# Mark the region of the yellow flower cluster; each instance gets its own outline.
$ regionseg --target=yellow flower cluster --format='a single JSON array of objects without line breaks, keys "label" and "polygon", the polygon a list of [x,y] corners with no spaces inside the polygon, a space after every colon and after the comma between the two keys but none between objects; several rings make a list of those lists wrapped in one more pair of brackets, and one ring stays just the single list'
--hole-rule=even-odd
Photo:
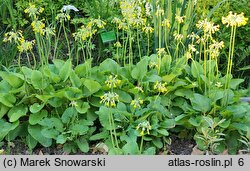
[{"label": "yellow flower cluster", "polygon": [[61,23],[65,21],[71,20],[69,19],[71,18],[69,14],[65,13],[60,13],[58,14],[57,15],[55,18],[57,20]]},{"label": "yellow flower cluster", "polygon": [[106,81],[105,82],[105,83],[108,87],[112,89],[113,88],[115,88],[121,84],[121,80],[117,79],[117,75],[113,76],[114,75],[110,75]]},{"label": "yellow flower cluster", "polygon": [[224,42],[223,41],[219,42],[218,42],[214,40],[213,39],[213,43],[209,46],[209,51],[212,59],[217,58],[218,57],[220,53],[220,49],[224,48]]},{"label": "yellow flower cluster", "polygon": [[143,87],[142,87],[138,85],[138,86],[135,87],[135,89],[139,92],[143,93],[144,92]]},{"label": "yellow flower cluster", "polygon": [[140,98],[132,100],[130,105],[134,107],[135,108],[139,108],[137,109],[141,108],[142,103],[143,105],[143,100],[142,100]]},{"label": "yellow flower cluster", "polygon": [[38,15],[44,11],[44,8],[40,7],[42,8],[38,8],[33,4],[29,4],[29,7],[24,10],[25,13],[29,14],[30,17],[36,18],[36,15]]},{"label": "yellow flower cluster", "polygon": [[93,36],[97,31],[96,29],[92,29],[88,27],[85,27],[84,25],[79,29],[78,29],[76,33],[73,33],[73,37],[74,37],[76,41],[85,41],[89,38]]},{"label": "yellow flower cluster", "polygon": [[232,26],[238,27],[243,26],[247,24],[248,18],[244,17],[244,13],[239,14],[235,13],[233,15],[232,11],[230,11],[228,16],[224,17],[222,17],[222,23],[226,25],[227,27],[229,26],[234,27]]},{"label": "yellow flower cluster", "polygon": [[214,25],[214,23],[212,22],[210,22],[206,19],[204,20],[197,21],[199,22],[196,24],[197,28],[202,29],[203,29],[204,33],[206,33],[210,35],[211,35],[218,31],[219,29],[219,25]]},{"label": "yellow flower cluster", "polygon": [[146,26],[142,28],[142,31],[147,34],[149,33],[153,33],[154,29],[153,28],[149,26]]},{"label": "yellow flower cluster", "polygon": [[145,135],[145,131],[147,131],[148,136],[150,133],[150,129],[151,131],[152,127],[148,121],[144,121],[144,122],[139,123],[136,128],[136,130],[142,129],[141,130],[140,135],[143,136]]},{"label": "yellow flower cluster", "polygon": [[32,28],[34,32],[39,34],[44,35],[44,30],[43,29],[45,28],[45,24],[40,20],[34,20],[31,24]]},{"label": "yellow flower cluster", "polygon": [[165,27],[170,28],[171,24],[170,25],[170,20],[168,19],[164,19],[162,22],[162,26]]},{"label": "yellow flower cluster", "polygon": [[17,47],[20,53],[27,52],[27,51],[31,51],[33,47],[33,46],[35,43],[35,41],[34,40],[30,41],[29,41],[22,39],[20,42],[20,43]]},{"label": "yellow flower cluster", "polygon": [[181,40],[185,37],[181,34],[179,34],[175,32],[174,35],[174,39],[177,41],[183,41]]},{"label": "yellow flower cluster", "polygon": [[115,44],[114,42],[114,47],[121,48],[122,46],[120,42],[118,40]]},{"label": "yellow flower cluster", "polygon": [[154,90],[156,90],[160,93],[163,93],[167,92],[166,84],[168,83],[162,83],[158,81],[157,81],[154,86]]},{"label": "yellow flower cluster", "polygon": [[161,56],[165,54],[166,53],[165,48],[158,48],[156,49],[158,56]]},{"label": "yellow flower cluster", "polygon": [[111,92],[107,92],[109,93],[106,93],[102,96],[100,97],[101,99],[100,103],[102,103],[106,105],[108,107],[114,107],[116,106],[116,102],[119,102],[119,95],[115,93]]},{"label": "yellow flower cluster", "polygon": [[184,22],[184,20],[185,16],[180,16],[176,15],[175,17],[176,21],[180,24]]},{"label": "yellow flower cluster", "polygon": [[12,42],[12,41],[16,43],[18,43],[25,38],[23,37],[22,33],[22,32],[23,31],[19,30],[16,32],[11,31],[6,33],[5,34],[3,41],[6,42]]}]

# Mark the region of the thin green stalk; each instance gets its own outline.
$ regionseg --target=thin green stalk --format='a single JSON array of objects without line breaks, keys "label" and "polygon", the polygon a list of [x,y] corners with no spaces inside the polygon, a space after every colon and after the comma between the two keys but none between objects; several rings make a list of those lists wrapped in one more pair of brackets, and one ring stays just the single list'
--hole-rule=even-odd
[{"label": "thin green stalk", "polygon": [[69,59],[71,59],[71,53],[70,46],[67,34],[64,23],[64,21],[62,22],[64,34],[66,40],[68,51]]},{"label": "thin green stalk", "polygon": [[142,154],[143,144],[144,136],[141,137],[140,150],[140,154]]}]

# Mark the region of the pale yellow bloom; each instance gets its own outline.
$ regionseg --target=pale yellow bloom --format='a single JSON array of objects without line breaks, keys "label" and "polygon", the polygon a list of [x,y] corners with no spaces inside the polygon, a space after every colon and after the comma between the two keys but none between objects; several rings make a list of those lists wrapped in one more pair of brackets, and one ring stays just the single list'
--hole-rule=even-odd
[{"label": "pale yellow bloom", "polygon": [[145,134],[145,130],[149,136],[150,132],[150,129],[151,131],[152,127],[148,121],[144,121],[142,122],[141,122],[137,125],[136,130],[137,130],[141,129],[140,134],[140,136],[144,136]]},{"label": "pale yellow bloom", "polygon": [[107,92],[109,93],[106,93],[102,96],[100,97],[101,99],[100,103],[102,103],[106,105],[108,107],[114,107],[116,106],[116,102],[119,102],[119,95],[115,93],[111,92]]},{"label": "pale yellow bloom", "polygon": [[21,43],[17,46],[19,52],[21,53],[25,52],[30,51],[32,50],[33,46],[35,43],[35,41],[34,40],[30,41],[28,41],[23,39],[19,42]]},{"label": "pale yellow bloom", "polygon": [[111,74],[105,82],[106,85],[110,88],[115,88],[121,84],[121,80],[117,79],[117,75],[114,76],[112,75]]},{"label": "pale yellow bloom", "polygon": [[35,33],[40,33],[38,34],[44,35],[44,30],[43,29],[45,28],[45,24],[40,20],[34,20],[31,24],[32,28]]},{"label": "pale yellow bloom", "polygon": [[185,16],[180,16],[176,15],[175,17],[176,21],[180,24],[184,22],[184,20]]},{"label": "pale yellow bloom", "polygon": [[238,27],[243,26],[247,24],[248,18],[244,17],[244,13],[239,13],[241,14],[234,13],[233,15],[232,11],[230,11],[228,16],[224,17],[222,17],[222,23],[226,25],[227,27],[230,26],[234,26]]},{"label": "pale yellow bloom", "polygon": [[154,90],[156,90],[160,93],[163,93],[167,92],[166,84],[168,83],[162,83],[158,81],[157,81],[154,86]]},{"label": "pale yellow bloom", "polygon": [[16,32],[12,31],[5,33],[4,38],[4,40],[2,41],[6,42],[10,42],[14,41],[15,43],[19,44],[20,41],[24,39],[23,34],[22,36],[22,32],[23,31],[19,30]]},{"label": "pale yellow bloom", "polygon": [[141,106],[143,103],[143,99],[142,101],[139,97],[138,99],[135,99],[131,101],[130,105],[134,107],[135,108],[139,108],[137,109],[141,108]]}]

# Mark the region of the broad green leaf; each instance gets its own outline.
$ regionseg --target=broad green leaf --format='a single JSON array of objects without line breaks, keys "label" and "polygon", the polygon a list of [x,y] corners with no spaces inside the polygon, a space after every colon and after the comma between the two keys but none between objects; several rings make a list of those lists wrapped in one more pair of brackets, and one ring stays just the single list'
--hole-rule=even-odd
[{"label": "broad green leaf", "polygon": [[45,79],[45,78],[41,72],[37,70],[33,70],[31,76],[31,82],[35,89],[39,89],[42,90],[46,88],[48,84]]},{"label": "broad green leaf", "polygon": [[89,127],[85,125],[81,124],[74,124],[70,126],[70,128],[72,135],[78,136],[79,135],[85,135],[89,129]]},{"label": "broad green leaf", "polygon": [[26,138],[26,142],[30,150],[34,149],[36,146],[38,142],[36,139],[35,139],[29,134]]},{"label": "broad green leaf", "polygon": [[110,58],[108,58],[102,62],[99,67],[100,72],[110,72],[114,74],[117,74],[118,70],[119,67],[120,69],[120,67],[117,62]]},{"label": "broad green leaf", "polygon": [[28,131],[31,136],[35,139],[42,145],[45,147],[50,147],[52,144],[52,139],[48,138],[47,138],[44,136],[43,136],[41,132],[42,132],[42,126],[38,125],[33,125],[35,126],[29,125],[28,127]]},{"label": "broad green leaf", "polygon": [[72,64],[70,59],[68,59],[60,69],[59,75],[63,82],[65,82],[68,78],[70,75],[72,68]]},{"label": "broad green leaf", "polygon": [[115,90],[113,91],[119,95],[119,101],[126,103],[130,103],[132,101],[132,97],[126,92],[121,90]]},{"label": "broad green leaf", "polygon": [[62,105],[64,101],[62,98],[56,97],[54,97],[50,99],[49,98],[48,102],[51,106],[56,108],[57,107],[63,106]]},{"label": "broad green leaf", "polygon": [[46,128],[42,129],[42,132],[41,132],[44,137],[49,138],[56,139],[59,134],[59,133],[60,132],[55,129]]},{"label": "broad green leaf", "polygon": [[23,105],[18,105],[20,106],[15,106],[9,110],[8,114],[9,120],[10,122],[14,122],[16,121],[21,117],[26,115],[28,111],[28,107]]},{"label": "broad green leaf", "polygon": [[163,143],[162,143],[161,139],[156,137],[157,138],[152,139],[154,140],[152,141],[155,146],[160,149],[163,147]]},{"label": "broad green leaf", "polygon": [[50,95],[38,95],[38,94],[34,97],[36,97],[44,103],[45,103],[54,96]]},{"label": "broad green leaf", "polygon": [[19,124],[19,121],[12,123],[6,122],[5,120],[1,119],[0,120],[0,140],[1,142],[10,131],[15,129]]},{"label": "broad green leaf", "polygon": [[104,131],[100,133],[98,133],[96,134],[91,136],[89,139],[90,141],[94,141],[108,138],[109,136],[109,132],[108,131]]},{"label": "broad green leaf", "polygon": [[237,87],[238,85],[239,87],[239,83],[240,85],[243,81],[244,83],[244,79],[231,79],[230,82],[230,88],[232,89],[236,89]]},{"label": "broad green leaf", "polygon": [[67,136],[62,134],[58,136],[56,140],[56,143],[59,144],[64,144],[67,140]]},{"label": "broad green leaf", "polygon": [[79,113],[83,114],[87,112],[90,107],[89,103],[88,102],[84,102],[80,100],[78,100],[77,103],[76,109]]},{"label": "broad green leaf", "polygon": [[138,62],[134,68],[131,73],[132,78],[136,79],[137,80],[141,80],[146,76],[148,69],[147,70],[148,66],[148,60],[146,57],[144,58],[139,62]]},{"label": "broad green leaf", "polygon": [[102,106],[98,109],[100,110],[96,112],[99,117],[100,122],[103,127],[104,128],[108,130],[109,130],[113,129],[110,123],[109,117],[110,111],[111,113],[110,109],[104,106]]},{"label": "broad green leaf", "polygon": [[75,71],[72,70],[70,75],[70,79],[72,84],[74,87],[78,87],[79,88],[82,84],[81,80],[77,75],[75,72]]},{"label": "broad green leaf", "polygon": [[156,131],[162,135],[167,136],[169,135],[169,132],[165,129],[160,129]]},{"label": "broad green leaf", "polygon": [[3,116],[8,112],[9,109],[10,108],[0,103],[0,118],[1,120]]},{"label": "broad green leaf", "polygon": [[162,80],[167,83],[169,83],[179,75],[175,74],[171,73],[171,74],[166,75],[162,77]]},{"label": "broad green leaf", "polygon": [[201,74],[203,74],[203,67],[200,65],[201,64],[196,61],[192,61],[191,68],[191,72],[194,78],[196,78],[200,77]]},{"label": "broad green leaf", "polygon": [[33,113],[38,113],[41,109],[42,111],[42,109],[44,106],[44,104],[34,103],[34,104],[30,106],[30,111]]},{"label": "broad green leaf", "polygon": [[47,110],[42,110],[38,112],[39,113],[30,114],[29,119],[29,123],[32,125],[38,124],[42,119],[48,116],[48,114]]},{"label": "broad green leaf", "polygon": [[144,151],[143,154],[146,155],[155,155],[156,153],[156,148],[154,147],[150,147]]},{"label": "broad green leaf", "polygon": [[190,99],[193,107],[195,110],[205,113],[210,111],[211,107],[211,101],[208,97],[195,93],[194,92],[194,96]]},{"label": "broad green leaf", "polygon": [[23,79],[24,79],[22,75],[17,73],[12,73],[8,72],[0,71],[0,77],[2,77],[2,79],[7,81],[12,87],[16,88],[20,87],[23,83],[24,82]]},{"label": "broad green leaf", "polygon": [[39,124],[44,127],[53,128],[54,128],[60,132],[63,132],[64,130],[64,126],[61,119],[55,118],[56,117],[49,118],[45,117],[45,118],[39,121]]},{"label": "broad green leaf", "polygon": [[81,137],[80,138],[76,140],[76,143],[81,151],[85,153],[87,153],[89,150],[89,145],[87,140],[85,139],[87,138]]},{"label": "broad green leaf", "polygon": [[75,87],[69,87],[67,88],[66,88],[64,92],[65,92],[65,97],[71,101],[77,100],[83,97],[82,93],[83,94],[81,90]]},{"label": "broad green leaf", "polygon": [[84,86],[88,88],[87,89],[91,92],[89,93],[93,94],[101,89],[101,85],[96,81],[89,79],[82,79],[83,83]]},{"label": "broad green leaf", "polygon": [[122,148],[125,154],[126,155],[130,154],[131,155],[139,154],[139,149],[138,144],[134,141],[130,141],[126,143]]},{"label": "broad green leaf", "polygon": [[70,107],[66,109],[63,114],[61,118],[63,123],[68,124],[71,120],[71,119],[77,115],[77,112],[75,108],[74,107]]},{"label": "broad green leaf", "polygon": [[191,117],[188,121],[190,124],[196,127],[200,126],[201,122],[201,121],[200,117],[194,118],[195,117]]},{"label": "broad green leaf", "polygon": [[80,78],[85,77],[86,74],[90,72],[89,71],[91,70],[92,63],[92,59],[88,59],[82,64],[80,64],[76,66],[75,71],[75,72]]},{"label": "broad green leaf", "polygon": [[164,128],[174,128],[175,126],[175,120],[173,119],[165,119],[160,125]]},{"label": "broad green leaf", "polygon": [[6,106],[9,107],[13,107],[13,106],[16,101],[16,97],[12,94],[4,93],[0,93],[0,103],[1,103]]}]

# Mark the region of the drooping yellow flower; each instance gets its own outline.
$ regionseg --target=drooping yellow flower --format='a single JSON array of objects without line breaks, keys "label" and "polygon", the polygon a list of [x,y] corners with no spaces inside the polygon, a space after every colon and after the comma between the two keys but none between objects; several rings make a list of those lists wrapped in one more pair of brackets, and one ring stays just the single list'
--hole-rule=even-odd
[{"label": "drooping yellow flower", "polygon": [[144,121],[142,122],[141,122],[137,125],[136,130],[137,130],[141,129],[140,134],[140,136],[144,136],[145,134],[145,130],[149,136],[150,132],[151,129],[152,131],[152,126],[150,125],[149,121]]},{"label": "drooping yellow flower", "polygon": [[142,107],[141,106],[143,103],[143,99],[142,101],[139,97],[138,99],[135,99],[131,101],[130,105],[134,107],[135,109],[138,108],[138,109]]},{"label": "drooping yellow flower", "polygon": [[180,24],[184,22],[184,20],[185,16],[180,16],[176,15],[175,17],[176,21]]},{"label": "drooping yellow flower", "polygon": [[32,28],[35,33],[40,33],[38,34],[44,35],[44,30],[43,29],[45,28],[45,24],[40,20],[34,20],[31,24]]},{"label": "drooping yellow flower", "polygon": [[144,27],[142,29],[143,33],[144,31],[147,35],[149,33],[153,33],[154,29],[152,27],[148,26]]},{"label": "drooping yellow flower", "polygon": [[162,26],[165,27],[170,28],[171,25],[169,19],[164,19],[162,22]]},{"label": "drooping yellow flower", "polygon": [[70,18],[71,18],[69,14],[65,13],[61,13],[57,14],[58,15],[54,18],[57,20],[62,23],[62,22],[70,20]]},{"label": "drooping yellow flower", "polygon": [[12,42],[12,41],[18,44],[19,44],[20,41],[24,39],[23,34],[22,36],[22,32],[23,31],[19,30],[16,32],[12,31],[5,33],[3,41],[6,42]]},{"label": "drooping yellow flower", "polygon": [[198,21],[197,25],[196,23],[197,28],[202,29],[203,29],[204,33],[208,33],[209,35],[213,34],[219,30],[219,25],[214,25],[214,23],[209,21],[207,19],[203,20]]},{"label": "drooping yellow flower", "polygon": [[35,41],[34,40],[30,41],[28,41],[23,39],[19,42],[21,43],[17,46],[19,52],[21,53],[25,52],[30,51],[32,50],[33,46],[35,43]]},{"label": "drooping yellow flower", "polygon": [[158,81],[154,84],[154,90],[156,90],[160,93],[164,93],[167,92],[166,84],[168,83],[162,83]]},{"label": "drooping yellow flower", "polygon": [[30,17],[37,18],[36,16],[43,12],[44,10],[45,9],[41,7],[39,8],[38,8],[33,4],[30,3],[28,8],[27,8],[23,11],[28,14],[29,14]]},{"label": "drooping yellow flower", "polygon": [[117,75],[114,76],[112,75],[111,74],[105,82],[106,85],[110,88],[115,88],[121,84],[121,80],[117,79]]},{"label": "drooping yellow flower", "polygon": [[105,106],[110,107],[114,107],[116,106],[116,102],[119,102],[119,95],[113,92],[108,92],[107,94],[106,92],[103,96],[99,97],[101,98],[100,104],[101,103],[105,104]]},{"label": "drooping yellow flower", "polygon": [[166,53],[165,48],[158,48],[156,49],[158,56],[160,56]]},{"label": "drooping yellow flower", "polygon": [[240,13],[240,14],[235,13],[233,14],[231,10],[228,15],[229,16],[223,17],[222,18],[222,23],[226,25],[227,27],[229,26],[233,27],[234,26],[238,27],[243,26],[247,24],[248,18],[244,17],[244,13]]}]

